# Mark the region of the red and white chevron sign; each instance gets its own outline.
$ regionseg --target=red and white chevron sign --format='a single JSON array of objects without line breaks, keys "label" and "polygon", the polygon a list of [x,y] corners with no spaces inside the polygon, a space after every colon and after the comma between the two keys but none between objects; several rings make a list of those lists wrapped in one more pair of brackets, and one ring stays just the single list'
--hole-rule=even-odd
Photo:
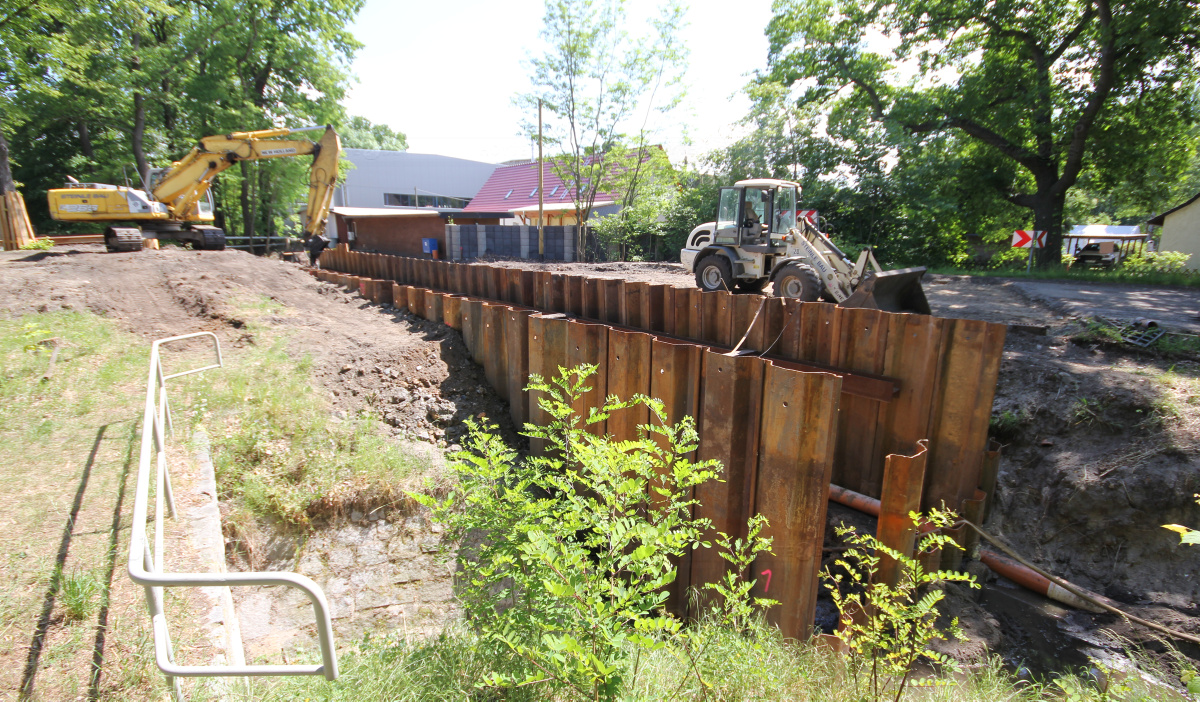
[{"label": "red and white chevron sign", "polygon": [[1012,248],[1044,248],[1046,232],[1033,230],[1015,230],[1013,235]]},{"label": "red and white chevron sign", "polygon": [[807,219],[816,227],[818,220],[818,210],[797,210],[797,219]]}]

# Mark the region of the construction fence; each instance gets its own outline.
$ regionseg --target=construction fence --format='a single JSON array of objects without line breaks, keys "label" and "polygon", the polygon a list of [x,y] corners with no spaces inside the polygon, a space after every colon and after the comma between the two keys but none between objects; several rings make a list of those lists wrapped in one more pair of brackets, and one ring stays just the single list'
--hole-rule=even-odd
[{"label": "construction fence", "polygon": [[[529,374],[554,375],[559,367],[596,364],[595,389],[581,400],[581,411],[601,403],[605,395],[647,394],[664,401],[669,421],[695,416],[700,437],[698,457],[722,462],[722,480],[699,487],[697,515],[711,519],[716,529],[744,537],[746,519],[758,512],[769,519],[774,554],[761,554],[752,568],[758,594],[783,602],[768,614],[787,636],[806,638],[814,623],[828,499],[849,489],[880,503],[879,537],[896,549],[912,552],[916,533],[907,519],[908,511],[945,505],[978,520],[994,487],[998,453],[988,445],[988,427],[1005,333],[1004,324],[838,307],[830,304],[499,267],[358,253],[341,248],[323,253],[318,277],[457,329],[494,389],[509,402],[515,423],[543,421],[536,399],[523,391]],[[698,549],[681,563],[671,602],[676,611],[685,611],[687,588],[720,579],[728,566],[712,549]],[[599,429],[618,439],[631,438],[650,417],[633,414],[612,417]],[[957,566],[955,554],[925,554],[930,565]]]}]

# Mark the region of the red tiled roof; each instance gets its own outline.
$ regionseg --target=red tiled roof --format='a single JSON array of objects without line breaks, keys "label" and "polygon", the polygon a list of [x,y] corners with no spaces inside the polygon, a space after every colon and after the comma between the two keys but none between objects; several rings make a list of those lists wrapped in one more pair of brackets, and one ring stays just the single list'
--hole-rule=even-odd
[{"label": "red tiled roof", "polygon": [[[537,163],[531,162],[516,165],[497,167],[463,212],[483,212],[508,211],[537,205]],[[574,188],[568,188],[554,172],[551,163],[547,162],[543,166],[543,186],[545,193],[543,201],[545,205],[557,205],[573,202]],[[596,202],[618,199],[611,194],[597,193]]]}]

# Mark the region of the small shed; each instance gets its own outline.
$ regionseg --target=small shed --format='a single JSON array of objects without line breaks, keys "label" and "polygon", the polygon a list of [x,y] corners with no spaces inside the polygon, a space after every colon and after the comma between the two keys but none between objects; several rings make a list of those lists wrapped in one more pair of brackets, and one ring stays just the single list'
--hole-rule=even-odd
[{"label": "small shed", "polygon": [[438,241],[439,252],[446,252],[446,225],[452,222],[456,224],[498,224],[502,218],[512,217],[510,212],[483,212],[465,213],[460,209],[416,208],[381,208],[336,207],[331,210],[338,243],[347,244],[354,250],[414,257],[430,257],[423,252],[422,239],[430,238]]},{"label": "small shed", "polygon": [[1160,251],[1173,251],[1192,254],[1185,265],[1187,270],[1200,271],[1200,201],[1200,192],[1187,201],[1149,220],[1147,224],[1163,227],[1159,246]]}]

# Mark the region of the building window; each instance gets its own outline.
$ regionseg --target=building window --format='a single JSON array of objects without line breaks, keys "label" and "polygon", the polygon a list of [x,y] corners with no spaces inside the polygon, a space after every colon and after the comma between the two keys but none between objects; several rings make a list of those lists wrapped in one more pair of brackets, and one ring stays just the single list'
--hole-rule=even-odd
[{"label": "building window", "polygon": [[504,197],[504,199],[508,199],[512,194],[513,193],[513,189],[510,189],[506,194]]},{"label": "building window", "polygon": [[529,197],[532,197],[536,195],[537,193],[537,189],[536,187],[530,192]]},{"label": "building window", "polygon": [[471,199],[436,195],[423,195],[384,193],[384,205],[396,207],[423,207],[446,208],[465,208],[469,203]]},{"label": "building window", "polygon": [[549,196],[554,196],[557,192],[559,188],[559,186],[557,185],[550,191]]}]

